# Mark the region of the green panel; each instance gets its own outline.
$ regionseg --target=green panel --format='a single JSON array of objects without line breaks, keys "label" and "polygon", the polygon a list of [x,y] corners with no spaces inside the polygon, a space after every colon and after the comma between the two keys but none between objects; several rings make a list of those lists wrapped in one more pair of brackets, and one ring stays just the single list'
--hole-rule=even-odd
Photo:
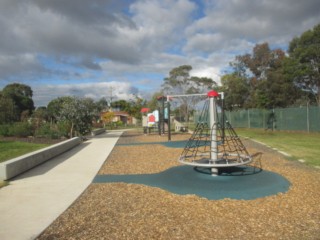
[{"label": "green panel", "polygon": [[252,109],[248,110],[249,114],[250,124],[250,128],[264,128],[265,130],[267,123],[265,118],[267,114],[265,110],[257,109]]},{"label": "green panel", "polygon": [[309,130],[312,132],[319,132],[320,130],[320,107],[318,106],[311,106],[313,107],[309,107]]},{"label": "green panel", "polygon": [[320,132],[320,107],[316,106],[312,106],[308,108],[307,107],[285,108],[277,108],[272,110],[260,109],[254,109],[231,111],[225,111],[226,120],[230,122],[233,127],[238,128],[250,128],[271,129],[280,130],[297,131],[301,131]]},{"label": "green panel", "polygon": [[279,130],[284,130],[303,131],[307,131],[307,109],[305,108],[287,108],[283,109],[275,109],[276,121],[276,128]]},{"label": "green panel", "polygon": [[245,110],[238,110],[240,111],[226,112],[226,117],[229,122],[230,122],[233,127],[248,127],[248,112]]}]

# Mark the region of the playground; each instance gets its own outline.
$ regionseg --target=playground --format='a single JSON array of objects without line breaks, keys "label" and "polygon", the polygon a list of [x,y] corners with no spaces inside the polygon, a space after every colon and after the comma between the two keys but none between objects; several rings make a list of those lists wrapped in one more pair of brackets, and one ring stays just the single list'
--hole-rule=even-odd
[{"label": "playground", "polygon": [[[183,150],[184,144],[192,135],[186,133],[172,134],[172,143],[168,143],[167,136],[156,133],[145,135],[142,130],[124,132],[103,165],[91,184],[75,202],[40,235],[38,239],[318,239],[320,232],[320,171],[298,162],[286,160],[284,156],[273,150],[249,140],[242,140],[249,153],[263,152],[261,160],[261,170],[251,174],[246,174],[247,165],[239,167],[237,171],[229,171],[225,175],[215,176],[197,171],[193,166],[183,165],[177,161]],[[231,183],[224,180],[228,178],[234,181],[241,181],[245,178],[251,179],[251,185],[244,186],[240,189],[235,189],[240,197],[229,196],[216,199],[200,195],[196,192],[183,192],[178,189],[167,189],[161,185],[146,184],[146,181],[159,181],[160,174],[164,174],[160,179],[169,181],[170,175],[176,175],[173,179],[173,185],[180,181],[186,185],[190,185],[188,180],[191,175],[199,175],[202,180],[224,181],[225,186]],[[253,187],[263,188],[271,182],[259,181],[260,176],[265,173],[271,173],[282,178],[280,183],[288,186],[260,196],[246,195],[246,191]],[[174,171],[182,167],[184,176],[177,176],[182,171]],[[195,185],[188,189],[197,189]]]}]

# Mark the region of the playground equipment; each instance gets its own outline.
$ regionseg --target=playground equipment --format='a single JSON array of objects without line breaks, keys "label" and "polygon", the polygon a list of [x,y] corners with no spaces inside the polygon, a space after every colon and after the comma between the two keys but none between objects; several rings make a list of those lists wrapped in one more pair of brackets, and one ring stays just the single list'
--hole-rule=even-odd
[{"label": "playground equipment", "polygon": [[211,91],[207,94],[208,98],[203,107],[201,115],[194,132],[188,141],[179,159],[181,163],[197,167],[211,168],[211,175],[215,176],[219,175],[219,169],[221,168],[234,167],[251,163],[254,157],[250,155],[229,122],[224,120],[223,106],[221,106],[220,120],[218,116],[217,105],[217,101],[219,97],[223,100],[223,93],[219,93],[214,91]]},{"label": "playground equipment", "polygon": [[164,96],[159,96],[157,99],[159,103],[159,109],[158,107],[159,116],[158,127],[158,131],[159,135],[161,135],[165,134],[167,128],[167,130],[169,135],[170,129],[170,123],[169,112],[170,106],[169,102],[166,102],[166,97]]},{"label": "playground equipment", "polygon": [[[170,117],[170,115],[171,101],[176,98],[192,98],[196,97],[199,102],[199,98],[202,98],[207,95],[203,93],[199,93],[201,94],[190,94],[172,95],[162,96],[158,97],[158,101],[160,102],[159,113],[159,134],[165,134],[165,133],[167,129],[168,137],[168,141],[171,141],[171,125],[172,117]],[[183,132],[187,132],[188,127],[184,126],[180,126],[180,131]],[[167,127],[164,126],[166,125]]]},{"label": "playground equipment", "polygon": [[142,113],[142,122],[143,130],[145,134],[150,133],[152,128],[154,128],[159,122],[159,112],[158,110],[152,111],[154,112],[149,113],[150,109],[148,108],[143,108],[139,111]]}]

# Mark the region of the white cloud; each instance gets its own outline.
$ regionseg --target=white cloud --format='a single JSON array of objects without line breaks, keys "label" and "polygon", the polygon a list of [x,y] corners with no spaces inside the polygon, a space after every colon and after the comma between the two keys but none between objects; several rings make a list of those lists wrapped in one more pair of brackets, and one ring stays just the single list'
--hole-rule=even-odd
[{"label": "white cloud", "polygon": [[234,1],[215,0],[217,1],[208,1],[204,17],[194,22],[186,31],[188,37],[188,41],[184,49],[188,52],[197,52],[206,53],[209,51],[230,51],[232,48],[238,52],[246,52],[251,47],[252,43],[263,42],[267,41],[269,44],[281,46],[288,45],[290,40],[295,36],[300,34],[320,22],[320,6],[317,0],[296,1],[288,0],[252,1],[246,0],[240,1],[232,0]]},{"label": "white cloud", "polygon": [[[219,82],[219,77],[236,55],[251,51],[256,43],[267,41],[272,46],[286,47],[292,38],[320,23],[320,5],[318,0],[270,0],[266,1],[234,0],[227,1],[223,0],[194,1],[190,0],[67,0],[0,0],[0,87],[6,83],[18,80],[33,87],[36,101],[42,103],[48,100],[52,90],[54,96],[76,92],[85,96],[103,96],[96,88],[106,89],[105,85],[99,85],[103,81],[123,83],[124,95],[117,95],[125,97],[131,92],[138,90],[143,93],[157,90],[171,69],[183,65],[190,65],[194,68],[192,74],[210,77]],[[84,81],[91,82],[94,86],[82,85]],[[62,85],[53,84],[49,81],[59,81]]]},{"label": "white cloud", "polygon": [[183,34],[183,30],[191,21],[191,13],[197,7],[193,2],[186,0],[141,0],[133,3],[130,7],[130,11],[132,14],[132,19],[136,26],[137,27],[133,29],[124,28],[120,30],[127,34],[128,39],[133,40],[132,45],[140,50],[144,58],[148,58],[153,57],[160,53],[169,49],[173,46],[179,43],[184,36]]},{"label": "white cloud", "polygon": [[191,72],[190,73],[191,76],[204,77],[210,78],[216,82],[218,84],[220,84],[220,77],[221,77],[220,73],[220,69],[215,67],[201,67],[199,68],[193,68]]},{"label": "white cloud", "polygon": [[98,83],[93,83],[71,84],[49,85],[36,85],[32,86],[34,94],[33,99],[36,106],[45,106],[52,100],[56,98],[64,96],[68,96],[89,97],[95,100],[98,100],[104,97],[109,101],[112,99],[113,101],[119,99],[129,100],[134,98],[135,94],[139,96],[137,89],[127,82],[102,82]]}]

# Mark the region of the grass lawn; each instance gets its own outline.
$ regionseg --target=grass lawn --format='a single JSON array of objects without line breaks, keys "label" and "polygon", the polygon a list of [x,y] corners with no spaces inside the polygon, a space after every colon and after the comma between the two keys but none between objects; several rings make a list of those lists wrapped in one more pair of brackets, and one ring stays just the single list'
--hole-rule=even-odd
[{"label": "grass lawn", "polygon": [[293,160],[297,160],[301,159],[305,160],[306,164],[314,166],[320,166],[320,133],[306,133],[290,132],[268,131],[257,129],[236,129],[236,131],[239,136],[251,138],[258,141],[266,144],[281,151],[283,151],[291,155]]},{"label": "grass lawn", "polygon": [[49,146],[49,144],[39,144],[23,142],[11,141],[0,141],[0,163],[5,161],[22,155],[39,149]]}]

